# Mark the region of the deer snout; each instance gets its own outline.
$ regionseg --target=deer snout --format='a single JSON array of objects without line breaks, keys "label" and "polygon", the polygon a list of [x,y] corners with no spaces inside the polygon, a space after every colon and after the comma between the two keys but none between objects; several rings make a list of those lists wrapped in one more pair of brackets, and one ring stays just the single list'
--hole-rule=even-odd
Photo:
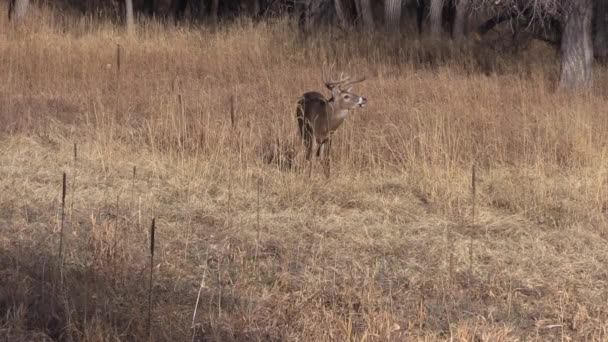
[{"label": "deer snout", "polygon": [[364,107],[367,103],[367,99],[364,97],[360,97],[358,104],[359,107]]}]

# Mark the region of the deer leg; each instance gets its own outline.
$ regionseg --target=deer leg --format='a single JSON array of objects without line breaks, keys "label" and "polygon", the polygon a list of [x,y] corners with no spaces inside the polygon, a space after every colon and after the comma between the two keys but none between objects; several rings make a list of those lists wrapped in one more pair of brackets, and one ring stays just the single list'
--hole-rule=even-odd
[{"label": "deer leg", "polygon": [[309,170],[308,171],[308,177],[310,178],[312,174],[313,161],[311,157],[312,155],[313,145],[314,141],[313,140],[313,136],[311,131],[303,131],[304,135],[304,139],[306,150],[306,160],[308,163]]},{"label": "deer leg", "polygon": [[322,154],[322,161],[324,169],[325,176],[328,178],[330,177],[330,156],[331,140],[327,139],[322,143],[320,151]]},{"label": "deer leg", "polygon": [[306,160],[309,161],[311,160],[313,146],[313,142],[312,138],[307,138],[309,139],[305,139],[306,155]]},{"label": "deer leg", "polygon": [[316,155],[317,158],[320,158],[322,153],[323,153],[324,156],[323,150],[324,152],[325,142],[321,142],[323,143],[320,143],[317,150]]},{"label": "deer leg", "polygon": [[301,131],[304,142],[304,143],[306,150],[306,159],[308,162],[311,158],[313,146],[313,134],[311,126],[308,124],[304,124]]}]

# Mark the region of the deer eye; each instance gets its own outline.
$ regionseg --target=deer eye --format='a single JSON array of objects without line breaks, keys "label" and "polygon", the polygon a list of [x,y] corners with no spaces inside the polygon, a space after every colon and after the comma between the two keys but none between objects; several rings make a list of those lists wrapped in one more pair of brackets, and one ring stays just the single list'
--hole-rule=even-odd
[{"label": "deer eye", "polygon": [[346,99],[346,100],[350,99],[350,96],[348,95],[344,95],[344,99]]}]

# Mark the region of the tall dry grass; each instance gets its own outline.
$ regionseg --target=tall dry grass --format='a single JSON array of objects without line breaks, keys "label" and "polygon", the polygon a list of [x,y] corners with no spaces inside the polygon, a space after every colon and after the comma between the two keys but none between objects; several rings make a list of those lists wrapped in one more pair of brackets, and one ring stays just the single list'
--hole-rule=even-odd
[{"label": "tall dry grass", "polygon": [[[405,38],[398,42],[379,35],[329,32],[302,40],[287,20],[258,23],[243,20],[215,29],[141,21],[131,37],[108,21],[75,17],[36,7],[23,27],[11,27],[5,18],[0,19],[0,116],[2,120],[0,222],[5,229],[0,240],[0,333],[9,339],[138,340],[146,339],[149,223],[156,216],[157,242],[152,332],[156,340],[449,340],[578,339],[605,340],[607,335],[606,240],[606,71],[597,67],[595,89],[583,94],[558,93],[553,89],[556,60],[549,48],[533,44],[516,57],[474,43],[434,46],[431,42]],[[320,68],[323,62],[336,63],[337,69],[369,76],[356,90],[370,99],[369,107],[354,112],[335,136],[331,180],[325,180],[318,169],[309,180],[295,128],[295,103],[304,90],[321,89]],[[59,240],[61,173],[67,172],[69,187],[64,243],[64,283],[59,282],[53,264]],[[475,226],[470,224],[471,165],[477,165]],[[292,151],[297,152],[291,170],[274,163]],[[78,143],[79,162],[73,162],[73,143]],[[119,73],[116,56],[118,43],[122,52]]]}]

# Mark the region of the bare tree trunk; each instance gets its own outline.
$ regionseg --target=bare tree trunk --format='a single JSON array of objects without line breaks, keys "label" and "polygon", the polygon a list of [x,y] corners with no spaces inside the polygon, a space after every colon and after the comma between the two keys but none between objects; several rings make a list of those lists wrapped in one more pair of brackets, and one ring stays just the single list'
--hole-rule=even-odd
[{"label": "bare tree trunk", "polygon": [[308,33],[311,32],[316,21],[320,14],[320,10],[322,6],[324,0],[308,0],[304,14],[303,22],[303,26],[304,32]]},{"label": "bare tree trunk", "polygon": [[194,0],[190,1],[190,6],[191,14],[193,21],[199,21],[202,19],[203,15],[204,4],[204,0]]},{"label": "bare tree trunk", "polygon": [[371,0],[358,0],[360,11],[360,15],[363,21],[364,27],[369,30],[373,30],[375,26],[374,21],[373,12],[371,4]]},{"label": "bare tree trunk", "polygon": [[561,66],[560,87],[568,89],[577,89],[590,86],[592,81],[592,73],[593,55],[592,32],[593,4],[591,0],[571,0],[572,2],[568,12],[564,16],[564,27],[561,44]]},{"label": "bare tree trunk", "polygon": [[149,16],[152,16],[156,14],[156,5],[155,0],[144,0],[144,9],[145,13]]},{"label": "bare tree trunk", "polygon": [[339,22],[339,25],[343,28],[349,27],[348,26],[348,22],[345,11],[345,8],[342,0],[334,0],[334,4],[336,12],[337,17]]},{"label": "bare tree trunk", "polygon": [[387,31],[392,32],[398,32],[400,29],[400,24],[402,8],[402,0],[385,0],[385,27]]},{"label": "bare tree trunk", "polygon": [[29,0],[9,0],[9,9],[8,16],[10,21],[14,21],[16,22],[20,21],[25,17],[29,3]]},{"label": "bare tree trunk", "polygon": [[416,0],[417,4],[416,13],[416,17],[418,33],[420,35],[422,34],[423,28],[424,17],[426,6],[428,0]]},{"label": "bare tree trunk", "polygon": [[455,40],[462,40],[465,35],[467,21],[469,13],[469,0],[457,0],[456,7],[456,17],[454,22],[453,31],[453,36]]},{"label": "bare tree trunk", "polygon": [[260,13],[260,4],[259,0],[240,0],[240,10],[242,14],[245,14],[253,18],[257,17]]},{"label": "bare tree trunk", "polygon": [[[116,16],[118,19],[120,24],[126,26],[126,2],[127,1],[123,0],[117,2]],[[94,12],[94,11],[96,7],[93,7],[93,5],[91,2],[91,6],[88,10],[92,12]]]},{"label": "bare tree trunk", "polygon": [[440,38],[442,31],[442,16],[444,0],[430,0],[430,23],[431,27],[430,28],[432,38]]},{"label": "bare tree trunk", "polygon": [[126,27],[128,32],[132,32],[133,29],[135,24],[134,23],[133,2],[132,0],[124,0],[125,2],[125,14],[124,12],[125,17],[125,21]]},{"label": "bare tree trunk", "polygon": [[217,25],[218,21],[218,20],[219,0],[211,0],[210,17],[211,24],[215,27]]},{"label": "bare tree trunk", "polygon": [[261,10],[260,1],[258,0],[252,0],[253,4],[252,5],[252,17],[256,17],[260,15],[260,8]]},{"label": "bare tree trunk", "polygon": [[188,4],[188,0],[172,0],[171,3],[170,8],[176,22],[181,21],[183,18]]},{"label": "bare tree trunk", "polygon": [[355,17],[355,22],[357,22],[360,20],[361,16],[361,5],[360,0],[353,0],[355,9],[356,16]]},{"label": "bare tree trunk", "polygon": [[608,2],[605,0],[595,0],[595,7],[594,11],[595,15],[594,22],[594,51],[595,57],[602,61],[608,61]]}]

